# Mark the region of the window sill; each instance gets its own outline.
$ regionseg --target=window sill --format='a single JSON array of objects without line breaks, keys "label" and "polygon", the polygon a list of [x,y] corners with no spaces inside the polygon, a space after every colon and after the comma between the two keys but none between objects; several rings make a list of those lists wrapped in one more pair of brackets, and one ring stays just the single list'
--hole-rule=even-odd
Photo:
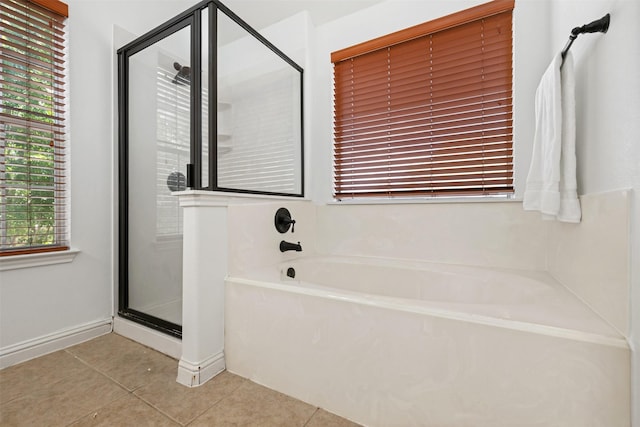
[{"label": "window sill", "polygon": [[80,251],[76,249],[71,249],[66,251],[52,252],[48,252],[0,257],[0,271],[14,270],[16,269],[36,267],[57,264],[68,263],[73,261],[75,257]]},{"label": "window sill", "polygon": [[350,199],[338,200],[334,199],[328,202],[329,205],[373,205],[396,204],[443,204],[466,203],[494,203],[517,202],[522,202],[522,199],[514,196],[504,196],[490,196],[450,197],[442,196],[438,197],[408,198],[374,198]]},{"label": "window sill", "polygon": [[172,192],[171,195],[179,197],[181,207],[199,207],[203,206],[210,207],[221,207],[233,205],[256,203],[261,203],[267,201],[287,201],[291,202],[298,201],[311,201],[306,197],[301,197],[293,195],[289,196],[245,193],[239,193],[218,191],[200,190],[186,190],[178,192]]}]

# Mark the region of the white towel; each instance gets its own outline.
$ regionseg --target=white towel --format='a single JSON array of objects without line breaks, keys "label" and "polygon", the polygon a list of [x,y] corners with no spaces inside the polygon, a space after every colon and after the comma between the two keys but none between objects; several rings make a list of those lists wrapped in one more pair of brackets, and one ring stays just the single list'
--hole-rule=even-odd
[{"label": "white towel", "polygon": [[572,55],[568,51],[563,67],[561,53],[557,54],[545,72],[537,89],[535,100],[535,113],[536,119],[532,159],[524,193],[523,206],[525,210],[538,210],[543,214],[543,218],[576,223],[580,222],[581,216],[580,204],[577,195],[575,144],[575,81]]}]

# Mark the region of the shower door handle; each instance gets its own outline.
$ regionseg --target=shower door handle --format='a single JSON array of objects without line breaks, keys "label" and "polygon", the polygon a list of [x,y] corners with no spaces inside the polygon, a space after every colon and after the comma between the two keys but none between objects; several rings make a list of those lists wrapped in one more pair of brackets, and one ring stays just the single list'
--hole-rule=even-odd
[{"label": "shower door handle", "polygon": [[187,164],[186,167],[186,187],[193,189],[194,187],[194,183],[195,169],[194,164]]}]

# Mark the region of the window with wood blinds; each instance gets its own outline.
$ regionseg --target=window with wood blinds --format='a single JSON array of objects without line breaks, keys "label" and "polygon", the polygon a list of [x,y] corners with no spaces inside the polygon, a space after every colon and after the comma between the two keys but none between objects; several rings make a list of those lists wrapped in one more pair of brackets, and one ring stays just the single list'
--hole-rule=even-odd
[{"label": "window with wood blinds", "polygon": [[339,200],[370,197],[387,198],[410,197],[507,195],[513,193],[512,102],[512,20],[513,0],[497,0],[332,53],[334,68],[334,197]]},{"label": "window with wood blinds", "polygon": [[67,5],[56,0],[0,0],[0,236],[0,256],[68,249],[68,221],[66,187],[65,144],[65,20],[68,15]]}]

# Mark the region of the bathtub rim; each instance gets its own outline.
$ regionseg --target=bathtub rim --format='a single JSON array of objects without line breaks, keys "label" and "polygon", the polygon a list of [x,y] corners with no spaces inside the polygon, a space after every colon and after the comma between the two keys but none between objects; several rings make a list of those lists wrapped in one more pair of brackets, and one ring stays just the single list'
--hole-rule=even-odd
[{"label": "bathtub rim", "polygon": [[614,329],[618,336],[609,336],[566,328],[527,322],[511,319],[505,319],[479,314],[444,309],[425,305],[413,304],[407,299],[358,293],[350,291],[325,287],[321,288],[299,286],[306,282],[295,281],[290,284],[264,280],[259,280],[228,275],[225,280],[225,286],[236,284],[314,297],[335,301],[358,304],[378,308],[436,317],[450,320],[474,323],[481,325],[537,334],[564,339],[568,339],[592,344],[609,346],[628,350],[630,348],[627,339]]}]

